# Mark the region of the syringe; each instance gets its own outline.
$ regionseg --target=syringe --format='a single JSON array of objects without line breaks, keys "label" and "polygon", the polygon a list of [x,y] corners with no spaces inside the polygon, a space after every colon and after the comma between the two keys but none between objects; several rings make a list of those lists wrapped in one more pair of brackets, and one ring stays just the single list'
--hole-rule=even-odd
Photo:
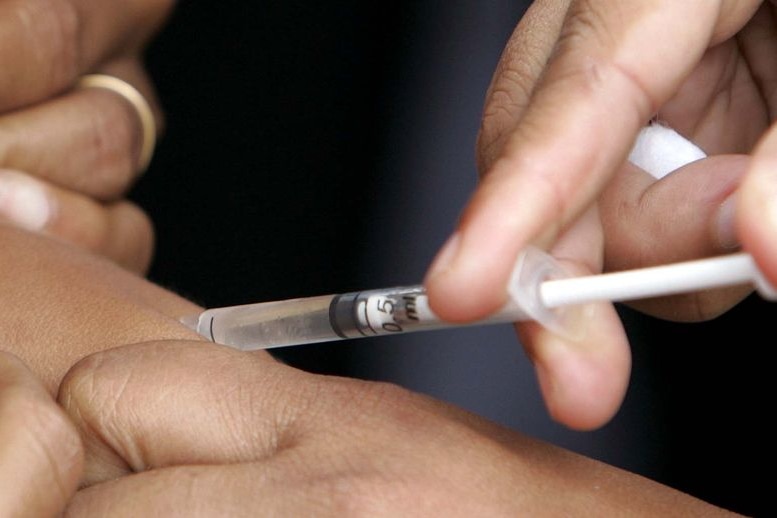
[{"label": "syringe", "polygon": [[554,258],[536,248],[527,248],[518,260],[508,287],[508,302],[498,313],[486,319],[464,324],[456,324],[441,320],[430,308],[424,287],[420,285],[382,289],[210,309],[198,315],[182,318],[183,322],[202,335],[215,342],[243,350],[255,350],[311,343],[457,327],[534,320],[557,333],[570,335],[564,324],[570,310],[595,301],[624,301],[689,292],[748,283],[752,283],[763,298],[777,301],[777,290],[766,281],[749,254],[744,253],[613,273],[569,278]]}]

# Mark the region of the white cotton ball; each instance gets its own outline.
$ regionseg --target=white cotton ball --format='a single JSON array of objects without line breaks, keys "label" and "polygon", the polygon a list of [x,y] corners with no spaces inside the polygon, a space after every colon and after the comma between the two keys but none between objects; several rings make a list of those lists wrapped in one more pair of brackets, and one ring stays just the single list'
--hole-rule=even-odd
[{"label": "white cotton ball", "polygon": [[706,153],[693,143],[672,129],[657,123],[653,123],[643,128],[638,135],[634,146],[629,156],[629,161],[646,171],[656,178],[660,179],[675,170],[689,163],[707,157]]}]

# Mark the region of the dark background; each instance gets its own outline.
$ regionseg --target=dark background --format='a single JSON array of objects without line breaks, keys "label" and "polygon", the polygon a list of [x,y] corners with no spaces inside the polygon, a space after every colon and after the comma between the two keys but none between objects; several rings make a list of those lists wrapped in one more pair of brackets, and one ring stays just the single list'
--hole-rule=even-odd
[{"label": "dark background", "polygon": [[[167,128],[150,169],[131,195],[153,216],[158,234],[158,249],[151,279],[210,307],[415,283],[452,227],[475,182],[474,143],[481,101],[502,47],[524,9],[525,1],[399,1],[387,8],[354,1],[320,3],[286,0],[262,2],[182,2],[169,24],[149,51],[149,66],[167,114]],[[551,422],[543,410],[530,367],[509,328],[456,331],[299,347],[276,352],[286,361],[310,371],[392,381],[455,403],[513,428],[634,471],[733,510],[756,515],[770,515],[764,482],[755,472],[770,468],[772,432],[766,421],[773,408],[772,367],[765,359],[775,342],[766,324],[775,311],[754,299],[714,323],[682,326],[648,319],[623,309],[634,351],[634,373],[624,409],[612,423],[595,433],[574,433]]]}]

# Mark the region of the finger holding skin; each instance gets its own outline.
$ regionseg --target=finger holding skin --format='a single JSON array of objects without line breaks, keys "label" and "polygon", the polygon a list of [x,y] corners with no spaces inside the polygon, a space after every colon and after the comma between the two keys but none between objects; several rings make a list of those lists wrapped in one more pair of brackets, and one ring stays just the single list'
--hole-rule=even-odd
[{"label": "finger holding skin", "polygon": [[[423,406],[425,413],[442,415],[501,441],[512,438],[510,433],[493,424],[429,398],[418,396],[393,385],[305,373],[277,362],[265,353],[247,353],[224,347],[204,347],[198,342],[166,341],[128,345],[95,354],[77,363],[62,381],[57,398],[82,432],[87,447],[85,487],[132,473],[187,464],[245,463],[266,460],[290,450],[310,438],[324,439],[324,435],[333,442],[350,438],[351,427],[370,429],[373,437],[391,442],[394,424],[389,420],[384,431],[380,425],[381,416],[401,416],[404,407]],[[424,424],[416,418],[403,423],[408,428]],[[445,429],[436,429],[437,436],[445,435]]]},{"label": "finger holding skin", "polygon": [[139,51],[161,24],[174,2],[170,0],[138,0],[123,2],[97,2],[89,0],[7,0],[0,3],[0,59],[5,71],[0,80],[0,111],[18,108],[50,97],[69,88],[78,77],[119,52]]},{"label": "finger holding skin", "polygon": [[245,353],[224,347],[205,347],[199,342],[153,342],[112,349],[86,358],[69,370],[60,387],[58,399],[82,432],[87,447],[86,468],[82,484],[86,486],[132,473],[181,464],[241,463],[267,458],[295,441],[297,419],[311,419],[307,412],[318,413],[329,407],[326,399],[316,403],[317,386],[299,372],[278,363],[265,353]]},{"label": "finger holding skin", "polygon": [[[598,2],[578,1],[571,4],[554,53],[532,95],[531,101],[466,209],[456,232],[433,264],[426,280],[432,307],[441,317],[456,321],[473,320],[496,310],[504,302],[506,281],[519,250],[536,239],[552,240],[591,203],[625,159],[639,129],[672,94],[710,46],[730,36],[745,24],[761,3],[754,1],[705,1],[684,2],[643,0],[626,4],[612,0]],[[453,302],[451,295],[466,289],[469,294],[466,305]]]},{"label": "finger holding skin", "polygon": [[[125,192],[139,172],[144,129],[137,109],[122,96],[105,88],[78,88],[46,102],[0,116],[0,168],[20,170],[59,186],[101,200],[115,200]],[[148,78],[137,59],[121,59],[105,65],[99,71],[126,81],[137,88],[148,102],[154,115],[157,129],[161,127],[162,117],[158,102]]]},{"label": "finger holding skin", "polygon": [[752,254],[754,259],[763,273],[772,285],[777,285],[777,216],[777,126],[773,126],[755,149],[750,166],[738,194],[737,201],[736,225],[744,249]]},{"label": "finger holding skin", "polygon": [[[739,248],[739,238],[735,228],[736,191],[749,163],[748,157],[740,155],[719,155],[694,162],[675,171],[658,181],[646,172],[628,162],[615,176],[599,200],[606,237],[606,271],[617,271],[658,265],[732,253]],[[698,321],[711,319],[725,312],[752,292],[752,286],[738,286],[718,290],[651,299],[629,303],[634,307],[654,316],[677,321]]]},{"label": "finger holding skin", "polygon": [[42,385],[26,367],[15,357],[0,350],[0,515],[17,517],[31,517],[59,516],[77,489],[83,466],[83,449],[78,432]]},{"label": "finger holding skin", "polygon": [[[451,515],[472,516],[558,515],[577,514],[583,509],[595,515],[628,514],[663,516],[669,513],[724,514],[720,510],[647,480],[530,439],[451,406],[391,385],[312,375],[261,359],[261,355],[168,342],[139,344],[98,354],[75,367],[63,384],[59,397],[87,439],[87,448],[112,454],[88,454],[90,484],[74,498],[66,516],[138,516],[152,511],[174,516],[212,515],[367,516]],[[140,472],[119,477],[123,466]]]},{"label": "finger holding skin", "polygon": [[153,227],[145,213],[138,207],[130,202],[124,201],[102,204],[83,195],[53,186],[20,172],[0,169],[0,219],[27,230],[53,236],[102,255],[135,272],[145,273],[149,267],[153,250]]}]

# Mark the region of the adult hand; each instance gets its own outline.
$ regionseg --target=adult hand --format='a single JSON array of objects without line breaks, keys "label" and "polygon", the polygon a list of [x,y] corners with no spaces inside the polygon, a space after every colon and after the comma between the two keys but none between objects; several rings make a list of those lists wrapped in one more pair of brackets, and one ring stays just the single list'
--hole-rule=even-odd
[{"label": "adult hand", "polygon": [[[748,153],[769,126],[774,109],[777,68],[768,66],[777,46],[773,4],[754,1],[711,1],[693,2],[540,0],[534,3],[508,44],[489,92],[478,148],[482,182],[463,215],[457,231],[435,261],[426,280],[432,306],[444,319],[467,320],[492,312],[503,303],[505,283],[519,250],[530,241],[543,244],[562,257],[587,266],[586,271],[596,272],[602,269],[602,227],[590,208],[605,186],[610,188],[601,206],[607,226],[607,267],[633,267],[719,252],[740,238],[770,279],[777,280],[777,249],[764,237],[777,223],[777,217],[755,216],[755,208],[764,211],[766,187],[754,188],[768,176],[763,170],[768,155],[777,152],[776,137],[764,138],[751,163],[739,157],[725,157],[688,167],[663,186],[653,188],[640,171],[624,165],[638,130],[657,114],[711,153]],[[586,335],[576,344],[521,331],[540,372],[546,401],[558,420],[579,427],[581,413],[590,425],[603,422],[619,402],[629,369],[619,348],[624,339],[608,317],[604,322],[587,321],[587,326],[610,327],[593,338]],[[664,312],[678,319],[713,316],[744,296],[742,291],[720,295],[717,301],[692,304],[679,303]],[[734,201],[724,204],[748,168],[737,204],[739,233],[732,231]],[[569,368],[574,358],[593,358]],[[596,406],[594,394],[610,403]],[[466,301],[451,294],[467,292]],[[700,168],[711,178],[699,178]],[[569,397],[559,404],[559,393]],[[594,222],[581,223],[582,215]],[[711,185],[700,189],[702,179]]]},{"label": "adult hand", "polygon": [[177,318],[199,311],[197,306],[132,274],[103,258],[53,240],[5,225],[0,224],[0,296],[0,312],[3,316],[3,324],[0,328],[0,347],[22,359],[51,392],[55,392],[62,377],[74,363],[93,352],[120,345],[156,339],[198,339],[197,335],[180,325]]},{"label": "adult hand", "polygon": [[43,386],[19,359],[0,350],[0,515],[6,517],[59,517],[80,483],[83,466],[83,447],[77,430]]},{"label": "adult hand", "polygon": [[453,407],[390,385],[307,374],[276,362],[265,353],[247,353],[190,342],[170,341],[134,345],[100,353],[79,363],[65,378],[58,398],[81,431],[87,449],[85,487],[74,498],[65,516],[136,516],[162,513],[173,516],[437,516],[606,515],[664,516],[668,514],[717,516],[723,511],[645,479],[522,436]]},{"label": "adult hand", "polygon": [[0,3],[0,60],[3,64],[3,74],[0,80],[0,217],[24,228],[57,236],[108,256],[135,271],[145,271],[150,261],[153,240],[151,226],[146,216],[135,205],[119,199],[140,172],[144,128],[137,110],[123,96],[104,88],[74,88],[82,76],[95,73],[116,76],[133,86],[147,99],[159,126],[162,118],[150,82],[141,62],[141,55],[147,42],[158,29],[173,4],[173,0],[135,0],[119,2],[98,2],[83,0],[9,0]]}]

